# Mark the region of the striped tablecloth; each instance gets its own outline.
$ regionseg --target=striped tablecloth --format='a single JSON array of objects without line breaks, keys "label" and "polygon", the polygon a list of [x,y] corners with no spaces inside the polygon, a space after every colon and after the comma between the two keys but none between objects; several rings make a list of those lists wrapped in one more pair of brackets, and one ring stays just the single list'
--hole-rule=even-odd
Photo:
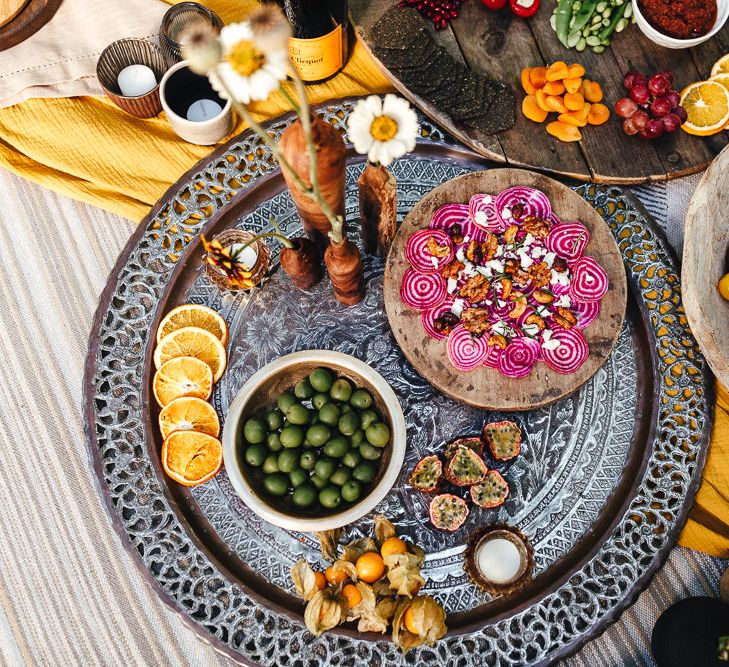
[{"label": "striped tablecloth", "polygon": [[[135,224],[114,215],[51,193],[5,172],[0,172],[0,467],[0,665],[222,665],[231,663],[202,641],[143,584],[136,567],[113,530],[95,486],[84,443],[81,402],[83,365],[92,317],[106,278]],[[671,602],[690,595],[715,594],[725,562],[684,548],[676,548],[650,586],[610,629],[563,664],[588,667],[650,665],[649,634],[658,615]],[[680,249],[683,217],[696,177],[670,184],[636,188],[637,193],[667,231],[671,242]]]}]

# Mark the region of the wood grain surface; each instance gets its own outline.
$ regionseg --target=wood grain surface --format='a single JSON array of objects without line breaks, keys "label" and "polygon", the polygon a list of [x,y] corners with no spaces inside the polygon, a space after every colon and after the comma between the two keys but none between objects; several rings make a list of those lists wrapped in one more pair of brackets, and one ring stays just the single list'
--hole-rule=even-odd
[{"label": "wood grain surface", "polygon": [[[0,0],[0,51],[8,49],[22,42],[34,34],[52,18],[63,0],[29,0],[22,2],[18,0]],[[13,16],[3,22],[6,6],[9,12],[11,8],[18,4],[22,5]]]},{"label": "wood grain surface", "polygon": [[[478,407],[497,410],[527,410],[546,406],[575,391],[591,378],[608,358],[617,340],[625,314],[627,294],[627,283],[621,254],[612,235],[603,219],[582,197],[566,186],[544,175],[518,169],[490,169],[458,177],[434,189],[412,209],[401,225],[387,259],[384,288],[385,305],[390,325],[397,341],[406,357],[420,374],[440,391],[453,398]],[[481,367],[469,372],[459,371],[452,366],[447,356],[447,339],[437,340],[429,336],[422,326],[420,313],[407,307],[400,298],[400,288],[404,273],[410,265],[405,258],[405,247],[408,239],[416,230],[428,227],[434,212],[445,203],[467,203],[472,195],[478,193],[495,194],[516,184],[539,189],[546,193],[556,214],[565,221],[579,220],[588,228],[591,237],[584,254],[594,256],[607,272],[609,279],[609,289],[602,301],[599,317],[584,333],[590,350],[588,360],[574,373],[566,375],[557,373],[543,362],[538,362],[526,378],[507,378],[494,369]]]},{"label": "wood grain surface", "polygon": [[[514,17],[509,11],[491,12],[476,0],[462,4],[460,16],[443,31],[434,32],[437,43],[476,72],[502,80],[515,90],[518,107],[515,127],[495,135],[487,135],[476,130],[465,130],[454,123],[445,108],[439,109],[413,93],[382,65],[393,85],[434,121],[471,148],[488,158],[513,165],[534,168],[550,173],[603,183],[637,183],[670,179],[703,170],[727,143],[727,132],[706,138],[693,137],[681,131],[657,141],[647,141],[623,134],[620,120],[613,112],[609,121],[600,127],[584,127],[581,142],[563,143],[546,133],[545,124],[532,123],[521,114],[520,108],[524,93],[520,84],[520,69],[562,60],[584,64],[587,77],[600,83],[605,93],[604,101],[609,107],[626,94],[622,84],[623,75],[633,66],[648,75],[667,68],[674,72],[676,89],[680,91],[690,83],[708,77],[716,59],[729,51],[729,24],[708,42],[690,50],[670,50],[655,45],[642,34],[637,25],[631,25],[612,39],[612,46],[600,55],[588,49],[580,53],[562,46],[549,24],[552,3],[544,3],[537,15],[527,21]],[[392,0],[350,0],[350,10],[362,43],[369,49],[372,25],[394,4]]]},{"label": "wood grain surface", "polygon": [[684,306],[691,328],[711,369],[724,386],[729,386],[729,302],[722,298],[717,287],[718,280],[729,271],[729,148],[723,151],[707,171],[692,197],[686,218],[682,273],[682,293]]},{"label": "wood grain surface", "polygon": [[30,0],[0,0],[0,27],[4,26],[15,18],[29,1]]}]

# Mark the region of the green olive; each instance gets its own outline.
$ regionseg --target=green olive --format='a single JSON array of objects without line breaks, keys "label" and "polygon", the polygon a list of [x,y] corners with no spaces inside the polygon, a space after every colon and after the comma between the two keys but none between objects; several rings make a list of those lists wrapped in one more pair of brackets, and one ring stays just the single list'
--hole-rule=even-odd
[{"label": "green olive", "polygon": [[304,439],[304,433],[301,427],[294,425],[286,425],[280,433],[280,441],[284,448],[296,448],[300,446]]},{"label": "green olive", "polygon": [[330,402],[330,396],[326,393],[316,393],[312,399],[312,405],[316,410],[320,410],[324,405]]},{"label": "green olive", "polygon": [[328,441],[331,435],[328,427],[323,424],[319,424],[308,427],[306,434],[306,441],[311,445],[315,447],[320,447]]},{"label": "green olive", "polygon": [[289,473],[299,467],[300,457],[298,451],[291,449],[285,449],[278,454],[278,466],[280,471],[284,473]]},{"label": "green olive", "polygon": [[332,399],[338,401],[349,401],[353,391],[351,383],[346,378],[339,378],[331,385],[330,394]]},{"label": "green olive", "polygon": [[340,409],[335,403],[327,403],[321,407],[318,412],[319,419],[322,423],[333,426],[337,425],[340,415]]},{"label": "green olive", "polygon": [[356,480],[348,480],[341,488],[341,494],[344,501],[351,503],[358,501],[362,493],[362,485]]},{"label": "green olive", "polygon": [[277,452],[281,450],[283,446],[281,442],[280,437],[278,433],[269,433],[267,436],[267,441],[268,449],[273,452]]},{"label": "green olive", "polygon": [[354,479],[363,483],[369,483],[375,478],[377,471],[376,466],[372,463],[366,462],[362,462],[353,469],[353,477]]},{"label": "green olive", "polygon": [[314,390],[310,383],[308,379],[303,379],[295,385],[294,393],[297,398],[301,400],[306,400],[311,398],[314,394]]},{"label": "green olive", "polygon": [[289,473],[289,477],[292,488],[296,488],[303,484],[309,480],[309,473],[305,470],[301,468],[297,468]]},{"label": "green olive", "polygon": [[330,477],[330,482],[338,486],[341,486],[348,482],[353,472],[347,467],[340,466]]},{"label": "green olive", "polygon": [[359,452],[365,460],[373,461],[379,459],[381,455],[380,449],[375,447],[369,443],[365,442],[359,446]]},{"label": "green olive", "polygon": [[313,469],[317,461],[317,456],[315,452],[309,450],[303,452],[300,459],[300,466],[305,470],[309,471]]},{"label": "green olive", "polygon": [[246,441],[252,444],[262,443],[265,439],[266,435],[266,426],[262,420],[255,417],[251,417],[245,422],[243,432]]},{"label": "green olive", "polygon": [[279,497],[284,495],[287,493],[289,485],[289,480],[283,473],[275,473],[266,476],[263,480],[263,488],[271,495]]},{"label": "green olive", "polygon": [[288,410],[293,404],[297,402],[295,397],[292,392],[286,391],[279,396],[277,400],[277,406],[280,411],[284,414],[286,414]]},{"label": "green olive", "polygon": [[334,381],[334,374],[328,369],[320,367],[311,372],[309,378],[309,382],[316,392],[329,392],[330,389]]},{"label": "green olive", "polygon": [[340,406],[341,414],[348,414],[353,412],[354,410],[352,406],[347,403],[342,403]]},{"label": "green olive", "polygon": [[361,429],[365,430],[372,424],[380,420],[379,415],[375,411],[367,409],[360,413]]},{"label": "green olive", "polygon": [[268,475],[279,472],[278,463],[278,458],[277,454],[272,453],[267,456],[263,463],[262,469],[264,473]]},{"label": "green olive", "polygon": [[334,460],[326,458],[324,458],[317,461],[314,469],[317,476],[323,479],[328,480],[336,468],[336,464]]},{"label": "green olive", "polygon": [[342,464],[350,468],[354,468],[361,462],[362,458],[359,452],[355,450],[351,449],[346,452],[342,459]]},{"label": "green olive", "polygon": [[365,434],[368,442],[376,447],[382,448],[386,446],[390,439],[390,430],[388,426],[382,422],[375,422],[366,429]]},{"label": "green olive", "polygon": [[370,408],[373,402],[373,398],[369,392],[363,389],[358,389],[351,395],[350,402],[352,406],[358,409],[365,409]]},{"label": "green olive", "polygon": [[309,423],[310,417],[309,410],[302,404],[297,402],[292,404],[286,412],[286,418],[291,424],[302,425]]},{"label": "green olive", "polygon": [[320,490],[324,488],[329,483],[327,479],[322,478],[315,474],[311,476],[310,480],[315,487]]},{"label": "green olive", "polygon": [[265,418],[268,430],[271,432],[279,430],[283,425],[283,414],[280,410],[276,409],[272,409],[267,412]]},{"label": "green olive", "polygon": [[334,458],[342,458],[350,448],[350,444],[347,439],[341,436],[336,436],[327,442],[324,446],[323,451],[325,455]]},{"label": "green olive", "polygon": [[358,447],[364,442],[365,436],[364,432],[361,429],[356,431],[351,435],[349,439],[352,447]]},{"label": "green olive", "polygon": [[262,444],[259,443],[248,447],[245,452],[245,459],[248,464],[255,467],[260,467],[263,463],[266,457],[266,447]]},{"label": "green olive", "polygon": [[292,495],[292,501],[294,505],[300,508],[308,508],[317,500],[317,489],[312,483],[303,483],[296,487]]},{"label": "green olive", "polygon": [[346,436],[351,436],[360,428],[360,417],[354,412],[346,414],[342,415],[338,422],[338,428],[341,433]]},{"label": "green olive", "polygon": [[342,498],[339,489],[333,485],[328,485],[319,492],[319,501],[324,508],[331,509],[335,509],[341,504]]}]

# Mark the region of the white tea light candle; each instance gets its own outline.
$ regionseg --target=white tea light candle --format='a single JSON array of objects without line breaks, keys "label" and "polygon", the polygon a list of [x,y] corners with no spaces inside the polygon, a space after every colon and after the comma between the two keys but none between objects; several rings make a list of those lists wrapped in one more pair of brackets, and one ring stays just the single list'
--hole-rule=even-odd
[{"label": "white tea light candle", "polygon": [[245,244],[238,243],[230,246],[229,248],[231,255],[237,255],[238,261],[248,267],[249,270],[255,266],[258,258],[258,252],[255,243],[244,248]]},{"label": "white tea light candle", "polygon": [[484,578],[495,583],[501,584],[510,582],[517,576],[522,567],[522,556],[518,548],[511,540],[503,538],[494,538],[483,541],[477,548],[476,559],[477,567]]},{"label": "white tea light candle", "polygon": [[157,85],[155,74],[151,68],[140,64],[134,64],[126,67],[119,72],[117,79],[120,91],[125,97],[135,97],[147,94],[154,89]]},{"label": "white tea light candle", "polygon": [[188,121],[197,122],[201,122],[209,120],[219,115],[223,110],[220,104],[210,99],[201,99],[192,103],[187,110],[186,117]]}]

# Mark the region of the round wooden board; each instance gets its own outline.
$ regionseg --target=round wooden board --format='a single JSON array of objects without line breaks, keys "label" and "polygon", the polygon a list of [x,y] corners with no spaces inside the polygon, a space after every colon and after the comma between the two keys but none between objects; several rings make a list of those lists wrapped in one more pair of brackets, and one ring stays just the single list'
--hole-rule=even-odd
[{"label": "round wooden board", "polygon": [[686,219],[682,273],[682,290],[684,307],[692,330],[710,367],[723,385],[729,388],[729,303],[721,297],[717,288],[718,281],[729,269],[729,149],[725,149],[713,163],[700,182],[691,200]]},{"label": "round wooden board", "polygon": [[[34,34],[50,21],[55,14],[63,0],[0,0],[0,51],[8,49],[24,41]],[[15,12],[12,16],[10,10],[15,6]]]},{"label": "round wooden board", "polygon": [[[602,218],[584,199],[566,186],[544,175],[518,169],[492,169],[460,176],[436,188],[417,203],[407,216],[399,229],[387,258],[384,289],[385,305],[390,326],[405,356],[421,375],[444,394],[471,405],[487,409],[524,411],[546,406],[575,391],[591,378],[608,358],[617,340],[625,314],[627,291],[625,271],[620,252],[612,235]],[[534,187],[546,193],[556,214],[563,220],[579,220],[588,228],[591,237],[584,254],[594,256],[606,271],[610,282],[608,291],[602,301],[599,318],[584,331],[590,352],[588,359],[575,373],[565,375],[555,372],[543,362],[538,362],[528,377],[516,379],[504,376],[494,369],[481,367],[469,372],[461,372],[453,367],[447,357],[446,340],[437,340],[429,336],[422,326],[420,313],[407,307],[400,298],[400,288],[403,276],[409,265],[405,257],[405,248],[408,238],[416,231],[427,227],[435,211],[446,203],[467,203],[472,195],[478,193],[494,194],[514,185]]]},{"label": "round wooden board", "polygon": [[15,18],[29,1],[30,0],[0,0],[0,27],[4,26]]}]

